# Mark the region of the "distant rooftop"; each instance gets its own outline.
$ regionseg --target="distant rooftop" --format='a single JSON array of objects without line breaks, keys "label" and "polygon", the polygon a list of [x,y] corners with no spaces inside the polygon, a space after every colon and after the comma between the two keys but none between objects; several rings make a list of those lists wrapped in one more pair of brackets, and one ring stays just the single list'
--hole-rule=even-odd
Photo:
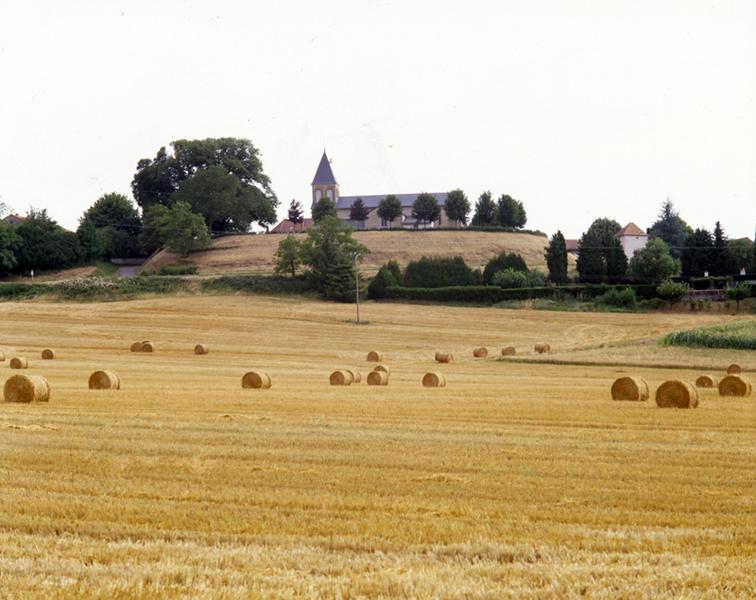
[{"label": "distant rooftop", "polygon": [[616,235],[616,237],[623,236],[645,236],[647,235],[645,231],[641,230],[638,226],[631,222],[621,229]]},{"label": "distant rooftop", "polygon": [[[362,195],[340,196],[336,204],[336,209],[349,209],[357,198],[361,198],[366,208],[371,209],[377,208],[379,204],[388,194],[379,194],[375,195]],[[411,207],[417,198],[422,192],[415,193],[393,194],[399,201],[402,207]],[[443,206],[446,200],[447,192],[430,193],[436,200],[439,206]]]}]

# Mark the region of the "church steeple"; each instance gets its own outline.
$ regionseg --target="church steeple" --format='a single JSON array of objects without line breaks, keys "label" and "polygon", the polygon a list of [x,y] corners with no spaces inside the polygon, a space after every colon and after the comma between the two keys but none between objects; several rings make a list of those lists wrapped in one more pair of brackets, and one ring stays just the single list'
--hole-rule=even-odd
[{"label": "church steeple", "polygon": [[339,196],[339,186],[334,175],[330,162],[324,149],[324,151],[312,182],[312,208],[321,197],[329,197],[335,204],[338,200]]}]

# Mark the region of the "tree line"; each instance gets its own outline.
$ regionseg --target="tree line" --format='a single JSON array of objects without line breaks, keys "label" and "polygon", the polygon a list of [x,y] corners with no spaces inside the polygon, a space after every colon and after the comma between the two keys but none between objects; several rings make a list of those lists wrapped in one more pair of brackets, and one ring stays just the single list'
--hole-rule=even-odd
[{"label": "tree line", "polygon": [[[172,142],[170,152],[162,146],[153,159],[146,158],[138,161],[131,187],[136,204],[124,194],[110,193],[102,195],[81,215],[76,233],[65,230],[43,210],[31,209],[22,223],[16,228],[0,221],[0,276],[16,273],[60,269],[95,260],[105,260],[116,257],[126,258],[147,256],[163,246],[182,254],[209,247],[211,233],[247,231],[253,223],[266,228],[275,222],[278,201],[264,172],[259,152],[249,140],[234,138],[210,138],[201,140],[179,140]],[[0,209],[0,217],[10,209],[3,205]]]},{"label": "tree line", "polygon": [[[756,272],[756,246],[746,240],[729,240],[718,220],[712,232],[702,228],[693,230],[678,214],[670,200],[663,203],[657,219],[648,230],[649,240],[645,247],[637,251],[629,261],[616,234],[622,229],[617,221],[606,218],[596,219],[578,241],[577,273],[579,281],[586,283],[609,283],[629,280],[640,283],[652,283],[661,282],[675,276],[688,278],[733,275],[743,269],[749,272]],[[557,284],[568,283],[566,242],[560,230],[551,237],[546,253],[549,280]]]}]

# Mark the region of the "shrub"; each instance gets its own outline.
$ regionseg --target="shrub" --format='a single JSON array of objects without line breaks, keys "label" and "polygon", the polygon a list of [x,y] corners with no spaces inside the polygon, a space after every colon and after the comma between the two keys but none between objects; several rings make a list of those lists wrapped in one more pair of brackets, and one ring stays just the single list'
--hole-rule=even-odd
[{"label": "shrub", "polygon": [[547,277],[544,273],[537,269],[530,269],[527,274],[527,287],[542,287],[546,285],[547,281]]},{"label": "shrub", "polygon": [[625,287],[623,288],[612,288],[605,293],[594,298],[594,304],[601,305],[623,308],[631,308],[636,306],[636,298],[635,291],[631,288]]},{"label": "shrub", "polygon": [[491,283],[496,286],[507,289],[514,288],[520,288],[527,287],[528,277],[526,273],[510,268],[509,268],[496,272],[493,277]]},{"label": "shrub", "polygon": [[490,260],[486,265],[483,272],[483,281],[488,284],[492,283],[493,277],[497,272],[507,269],[512,269],[526,273],[527,269],[525,262],[519,254],[503,252],[497,256]]},{"label": "shrub", "polygon": [[395,277],[393,272],[388,266],[384,265],[379,270],[375,277],[371,281],[367,290],[368,297],[372,299],[379,299],[385,297],[386,288],[399,285],[399,281]]},{"label": "shrub", "polygon": [[163,265],[154,275],[163,276],[171,276],[192,275],[197,274],[198,270],[197,265]]},{"label": "shrub", "polygon": [[741,283],[735,287],[729,288],[726,291],[727,298],[736,302],[736,311],[739,311],[741,301],[751,297],[752,293],[752,285]]},{"label": "shrub", "polygon": [[445,257],[439,258],[423,257],[417,261],[413,261],[408,264],[405,271],[404,282],[407,287],[429,288],[455,286],[466,286],[475,284],[475,277],[473,272],[460,255],[452,258]]},{"label": "shrub", "polygon": [[689,288],[687,284],[669,281],[665,281],[656,288],[656,292],[659,297],[671,304],[678,302],[689,292]]}]

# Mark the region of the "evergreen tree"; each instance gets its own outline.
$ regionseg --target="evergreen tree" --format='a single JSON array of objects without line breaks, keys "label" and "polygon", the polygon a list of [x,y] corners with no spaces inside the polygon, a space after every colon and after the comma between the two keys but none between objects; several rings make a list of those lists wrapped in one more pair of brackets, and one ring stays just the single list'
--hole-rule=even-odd
[{"label": "evergreen tree", "polygon": [[705,272],[711,272],[714,244],[712,236],[708,230],[699,228],[694,231],[686,240],[685,246],[681,255],[681,261],[682,275],[686,277],[703,277]]},{"label": "evergreen tree", "polygon": [[731,253],[728,244],[728,240],[722,227],[718,220],[715,225],[711,265],[711,275],[718,275],[720,276],[732,274],[734,267]]},{"label": "evergreen tree", "polygon": [[548,276],[549,280],[556,284],[565,284],[568,280],[567,275],[568,261],[565,238],[559,229],[552,237],[546,252],[545,256],[549,274]]},{"label": "evergreen tree", "polygon": [[671,201],[668,198],[662,205],[657,221],[652,225],[648,232],[650,236],[659,238],[665,241],[673,258],[680,258],[687,237],[692,231],[685,221],[683,221],[675,210]]},{"label": "evergreen tree", "polygon": [[362,199],[358,197],[353,203],[350,209],[350,220],[354,222],[363,223],[367,219],[368,213],[366,208]]},{"label": "evergreen tree", "polygon": [[481,194],[476,204],[473,218],[471,225],[478,227],[486,227],[495,225],[497,221],[497,208],[496,203],[492,200],[492,195],[490,191],[486,191]]},{"label": "evergreen tree", "polygon": [[621,228],[616,221],[604,218],[595,220],[581,238],[579,242],[579,253],[577,263],[577,268],[581,281],[592,283],[610,281],[615,281],[624,277],[627,267],[627,258],[616,235]]},{"label": "evergreen tree", "polygon": [[520,228],[524,226],[527,220],[524,207],[522,202],[516,200],[508,195],[502,195],[499,199],[497,204],[498,220],[498,224],[504,227]]},{"label": "evergreen tree", "polygon": [[288,212],[288,221],[296,225],[303,223],[304,219],[304,213],[303,209],[301,205],[296,199],[292,199]]}]

